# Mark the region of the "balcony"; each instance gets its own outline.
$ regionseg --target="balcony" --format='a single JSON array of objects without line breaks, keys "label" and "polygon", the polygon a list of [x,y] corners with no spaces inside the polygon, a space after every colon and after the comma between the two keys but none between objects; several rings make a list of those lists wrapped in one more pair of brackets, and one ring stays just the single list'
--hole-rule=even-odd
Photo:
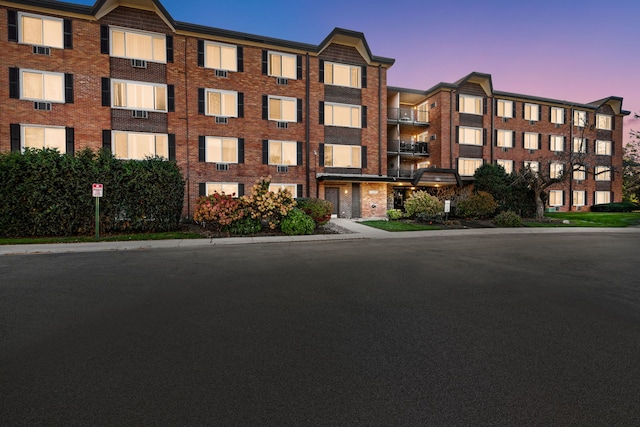
[{"label": "balcony", "polygon": [[413,177],[415,173],[415,169],[403,169],[405,168],[397,169],[390,169],[392,168],[388,169],[387,174],[389,177],[402,178],[413,178]]},{"label": "balcony", "polygon": [[428,142],[419,142],[400,140],[392,140],[388,142],[387,153],[398,153],[402,155],[429,156],[428,146]]},{"label": "balcony", "polygon": [[388,123],[393,124],[404,124],[418,126],[428,126],[429,122],[429,116],[428,111],[423,111],[417,110],[410,108],[388,108]]}]

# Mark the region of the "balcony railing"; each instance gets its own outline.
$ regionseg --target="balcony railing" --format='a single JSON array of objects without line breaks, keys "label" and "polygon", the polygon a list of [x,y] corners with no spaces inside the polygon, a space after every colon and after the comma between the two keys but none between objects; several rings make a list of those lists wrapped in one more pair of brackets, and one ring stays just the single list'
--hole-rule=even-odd
[{"label": "balcony railing", "polygon": [[428,142],[419,142],[400,140],[392,140],[388,142],[388,152],[425,156],[429,156],[428,146]]},{"label": "balcony railing", "polygon": [[414,176],[415,170],[413,169],[406,169],[402,168],[398,169],[393,169],[391,168],[387,170],[387,173],[389,177],[403,178],[411,178]]},{"label": "balcony railing", "polygon": [[429,116],[428,111],[415,110],[411,108],[388,108],[388,120],[389,122],[405,124],[418,125],[428,125],[429,121]]}]

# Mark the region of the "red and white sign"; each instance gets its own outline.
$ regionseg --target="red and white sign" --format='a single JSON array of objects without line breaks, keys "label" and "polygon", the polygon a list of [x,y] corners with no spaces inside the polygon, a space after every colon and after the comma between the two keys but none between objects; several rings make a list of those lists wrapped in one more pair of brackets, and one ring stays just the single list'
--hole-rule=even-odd
[{"label": "red and white sign", "polygon": [[103,197],[103,184],[95,183],[93,184],[92,185],[92,193],[93,197]]}]

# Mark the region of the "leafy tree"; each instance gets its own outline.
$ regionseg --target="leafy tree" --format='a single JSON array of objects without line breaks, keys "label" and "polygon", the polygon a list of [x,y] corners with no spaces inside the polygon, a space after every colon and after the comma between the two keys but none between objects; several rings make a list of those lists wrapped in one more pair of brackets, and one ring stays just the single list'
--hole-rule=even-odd
[{"label": "leafy tree", "polygon": [[[625,201],[640,202],[640,131],[634,130],[630,131],[631,140],[623,148],[623,197]],[[635,114],[635,118],[640,118],[640,115]]]}]

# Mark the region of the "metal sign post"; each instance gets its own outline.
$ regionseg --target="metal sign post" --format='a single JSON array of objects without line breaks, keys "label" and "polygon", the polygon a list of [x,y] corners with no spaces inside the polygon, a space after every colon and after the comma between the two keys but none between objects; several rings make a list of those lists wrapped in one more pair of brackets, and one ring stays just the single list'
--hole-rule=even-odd
[{"label": "metal sign post", "polygon": [[95,236],[96,240],[99,239],[99,200],[103,195],[103,184],[94,183],[92,186],[92,195],[95,199]]}]

